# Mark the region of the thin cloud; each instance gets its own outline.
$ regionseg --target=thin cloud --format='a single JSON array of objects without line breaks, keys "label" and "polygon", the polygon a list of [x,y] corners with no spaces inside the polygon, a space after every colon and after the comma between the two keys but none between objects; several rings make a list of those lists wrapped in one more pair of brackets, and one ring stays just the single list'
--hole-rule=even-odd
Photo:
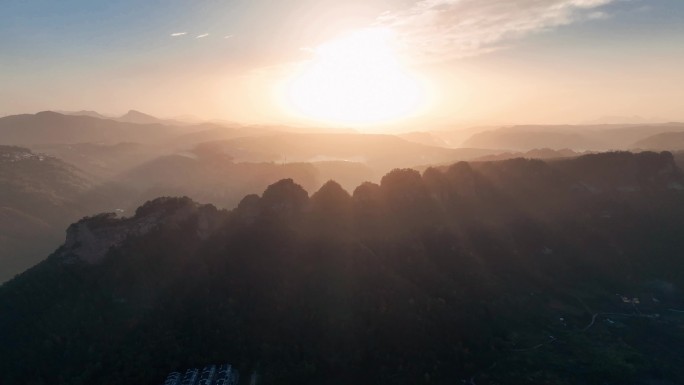
[{"label": "thin cloud", "polygon": [[182,36],[187,34],[187,32],[178,32],[174,33],[171,33],[170,36],[175,37],[177,37]]},{"label": "thin cloud", "polygon": [[598,11],[590,13],[589,13],[587,17],[591,20],[602,20],[609,19],[610,17],[610,15],[604,12]]},{"label": "thin cloud", "polygon": [[421,0],[406,9],[381,15],[376,22],[377,26],[390,28],[396,32],[400,43],[406,48],[428,60],[439,60],[475,56],[502,49],[512,40],[536,33],[585,20],[603,19],[610,16],[599,9],[618,0],[429,0]]},{"label": "thin cloud", "polygon": [[233,37],[235,35],[230,34],[232,35],[228,35],[224,36],[224,39],[229,39]]},{"label": "thin cloud", "polygon": [[204,33],[206,34],[201,34],[197,36],[196,35],[196,39],[204,38],[205,37],[209,36],[209,33]]}]

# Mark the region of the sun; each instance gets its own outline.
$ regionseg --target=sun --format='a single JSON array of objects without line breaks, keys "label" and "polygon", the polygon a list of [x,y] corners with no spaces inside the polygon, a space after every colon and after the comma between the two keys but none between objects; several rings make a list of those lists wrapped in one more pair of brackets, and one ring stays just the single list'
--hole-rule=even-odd
[{"label": "sun", "polygon": [[390,30],[379,28],[370,28],[356,31],[336,40],[329,42],[311,50],[314,55],[311,61],[304,63],[286,83],[284,87],[284,102],[288,110],[302,117],[334,124],[369,125],[393,122],[415,115],[423,108],[426,102],[426,87],[422,81],[403,66],[395,48],[393,35]]}]

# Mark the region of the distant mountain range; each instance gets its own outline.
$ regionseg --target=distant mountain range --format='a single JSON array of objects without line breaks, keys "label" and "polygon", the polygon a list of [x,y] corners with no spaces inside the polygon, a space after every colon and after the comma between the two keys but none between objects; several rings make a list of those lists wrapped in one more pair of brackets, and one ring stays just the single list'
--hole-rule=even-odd
[{"label": "distant mountain range", "polygon": [[201,119],[191,116],[186,117],[188,118],[180,117],[177,119],[161,119],[151,115],[135,110],[130,110],[122,116],[109,116],[101,114],[95,111],[85,110],[81,111],[56,111],[56,112],[64,115],[77,116],[86,116],[101,119],[113,120],[125,123],[146,124],[186,125],[197,124],[202,123]]},{"label": "distant mountain range", "polygon": [[653,135],[671,132],[684,132],[684,123],[664,123],[662,124],[636,125],[585,125],[581,126],[563,125],[532,125],[504,127],[480,132],[473,135],[462,144],[464,147],[502,149],[518,151],[527,151],[538,148],[548,148],[557,150],[569,148],[578,151],[593,151],[626,150],[636,148],[638,142]]},{"label": "distant mountain range", "polygon": [[[48,111],[32,115],[17,115],[0,118],[0,141],[7,144],[24,144],[19,152],[30,154],[30,163],[5,163],[6,172],[0,176],[0,190],[10,195],[21,196],[20,191],[28,191],[26,202],[51,202],[54,208],[31,211],[10,199],[1,205],[0,228],[8,229],[0,238],[0,283],[39,260],[60,242],[63,226],[83,216],[106,210],[120,209],[128,212],[148,200],[160,196],[187,196],[204,203],[211,203],[221,208],[234,208],[243,196],[263,191],[268,185],[285,178],[293,178],[307,190],[315,191],[329,180],[336,180],[349,191],[366,181],[379,182],[383,175],[395,168],[410,167],[423,170],[431,166],[451,164],[457,161],[486,161],[519,158],[549,159],[579,156],[586,152],[565,148],[573,142],[567,138],[574,126],[520,126],[498,129],[472,137],[476,144],[492,146],[509,136],[528,146],[554,143],[559,149],[542,147],[521,151],[469,148],[451,148],[449,132],[430,132],[396,135],[373,135],[348,132],[323,133],[311,128],[229,125],[214,123],[177,125],[134,110],[119,118],[109,118],[92,111],[75,112],[68,115]],[[583,127],[576,143],[619,137],[623,145],[658,130],[671,132],[682,128],[680,123],[654,126],[601,126]],[[642,148],[659,150],[677,147],[676,133],[637,142]],[[79,180],[77,188],[66,188],[60,184],[68,180]],[[45,234],[44,238],[32,242],[28,240],[33,233]],[[679,154],[675,154],[677,162],[684,162]],[[488,128],[472,128],[474,132]],[[58,207],[62,214],[55,214]]]},{"label": "distant mountain range", "polygon": [[114,119],[113,117],[107,116],[91,110],[71,111],[63,111],[59,110],[61,111],[53,111],[64,115],[79,116],[86,116],[101,119]]},{"label": "distant mountain range", "polygon": [[[203,142],[232,139],[238,137],[251,137],[250,141],[266,140],[252,137],[280,134],[339,135],[362,135],[349,130],[344,131],[301,127],[269,126],[248,126],[231,123],[190,123],[169,119],[162,119],[134,110],[119,117],[107,117],[93,111],[84,111],[61,113],[47,111],[32,115],[17,115],[0,118],[0,136],[5,144],[26,146],[65,143],[93,143],[116,144],[120,142],[152,143],[190,147]],[[441,149],[454,148],[486,149],[490,151],[515,151],[522,152],[544,148],[556,150],[567,149],[578,151],[626,150],[636,148],[660,150],[677,150],[681,148],[680,144],[668,143],[668,139],[679,132],[684,132],[684,123],[662,123],[658,124],[603,124],[581,125],[525,125],[502,127],[474,127],[466,130],[412,132],[389,137],[403,139],[408,142]],[[665,134],[670,135],[657,143],[659,137],[650,137]],[[366,139],[376,140],[366,135]]]},{"label": "distant mountain range", "polygon": [[557,150],[546,148],[542,148],[538,149],[535,149],[524,152],[506,152],[483,156],[473,159],[477,161],[488,161],[505,160],[518,158],[535,159],[547,159],[568,158],[577,157],[584,154],[586,154],[568,149],[563,149]]},{"label": "distant mountain range", "polygon": [[114,144],[120,142],[139,142],[148,143],[162,141],[183,132],[182,128],[175,126],[163,125],[158,123],[150,124],[140,124],[126,123],[108,119],[104,119],[87,116],[71,116],[49,111],[45,111],[32,115],[16,115],[0,118],[0,136],[3,144],[28,146],[39,144],[68,143],[99,142]]},{"label": "distant mountain range", "polygon": [[684,132],[676,131],[678,132],[666,132],[647,137],[633,144],[634,149],[656,150],[663,151],[671,151],[684,150]]},{"label": "distant mountain range", "polygon": [[485,150],[474,148],[461,148],[457,149],[426,145],[409,141],[392,135],[364,134],[316,134],[278,133],[279,134],[236,138],[224,141],[205,142],[202,147],[210,147],[217,151],[221,151],[232,156],[237,160],[250,161],[301,162],[323,161],[328,160],[362,162],[379,171],[380,175],[394,168],[408,167],[417,165],[453,162],[459,160],[468,160],[481,156],[492,154],[496,150]]}]

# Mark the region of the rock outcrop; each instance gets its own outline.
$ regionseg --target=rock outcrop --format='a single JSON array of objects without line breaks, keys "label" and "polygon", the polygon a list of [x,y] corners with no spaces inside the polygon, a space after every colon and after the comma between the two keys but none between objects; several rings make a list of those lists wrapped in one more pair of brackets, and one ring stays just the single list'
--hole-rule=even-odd
[{"label": "rock outcrop", "polygon": [[200,238],[206,239],[222,223],[217,209],[211,205],[200,205],[187,198],[175,198],[163,197],[148,202],[137,210],[135,216],[128,218],[120,218],[114,213],[104,213],[91,217],[87,217],[72,225],[67,230],[66,240],[58,255],[68,261],[80,260],[92,264],[100,263],[111,248],[119,246],[129,237],[136,237],[144,235],[161,226],[192,220],[196,220],[197,234]]}]

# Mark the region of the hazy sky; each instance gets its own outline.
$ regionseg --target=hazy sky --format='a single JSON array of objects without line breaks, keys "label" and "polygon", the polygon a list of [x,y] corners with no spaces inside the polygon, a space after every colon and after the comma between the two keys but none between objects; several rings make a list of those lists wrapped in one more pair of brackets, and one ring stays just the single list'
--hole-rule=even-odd
[{"label": "hazy sky", "polygon": [[[316,68],[317,47],[369,27],[392,31],[393,64],[421,82],[421,102],[407,121],[425,126],[458,123],[544,123],[589,121],[604,116],[641,116],[684,121],[684,0],[370,0],[222,0],[109,1],[71,0],[4,0],[0,2],[0,115],[55,109],[64,110],[88,109],[119,114],[133,108],[165,117],[188,114],[249,122],[311,122],[311,117],[292,109],[281,88],[302,68]],[[350,41],[339,54],[348,54],[358,45],[359,39]],[[336,92],[337,84],[327,87],[328,94]]]}]

